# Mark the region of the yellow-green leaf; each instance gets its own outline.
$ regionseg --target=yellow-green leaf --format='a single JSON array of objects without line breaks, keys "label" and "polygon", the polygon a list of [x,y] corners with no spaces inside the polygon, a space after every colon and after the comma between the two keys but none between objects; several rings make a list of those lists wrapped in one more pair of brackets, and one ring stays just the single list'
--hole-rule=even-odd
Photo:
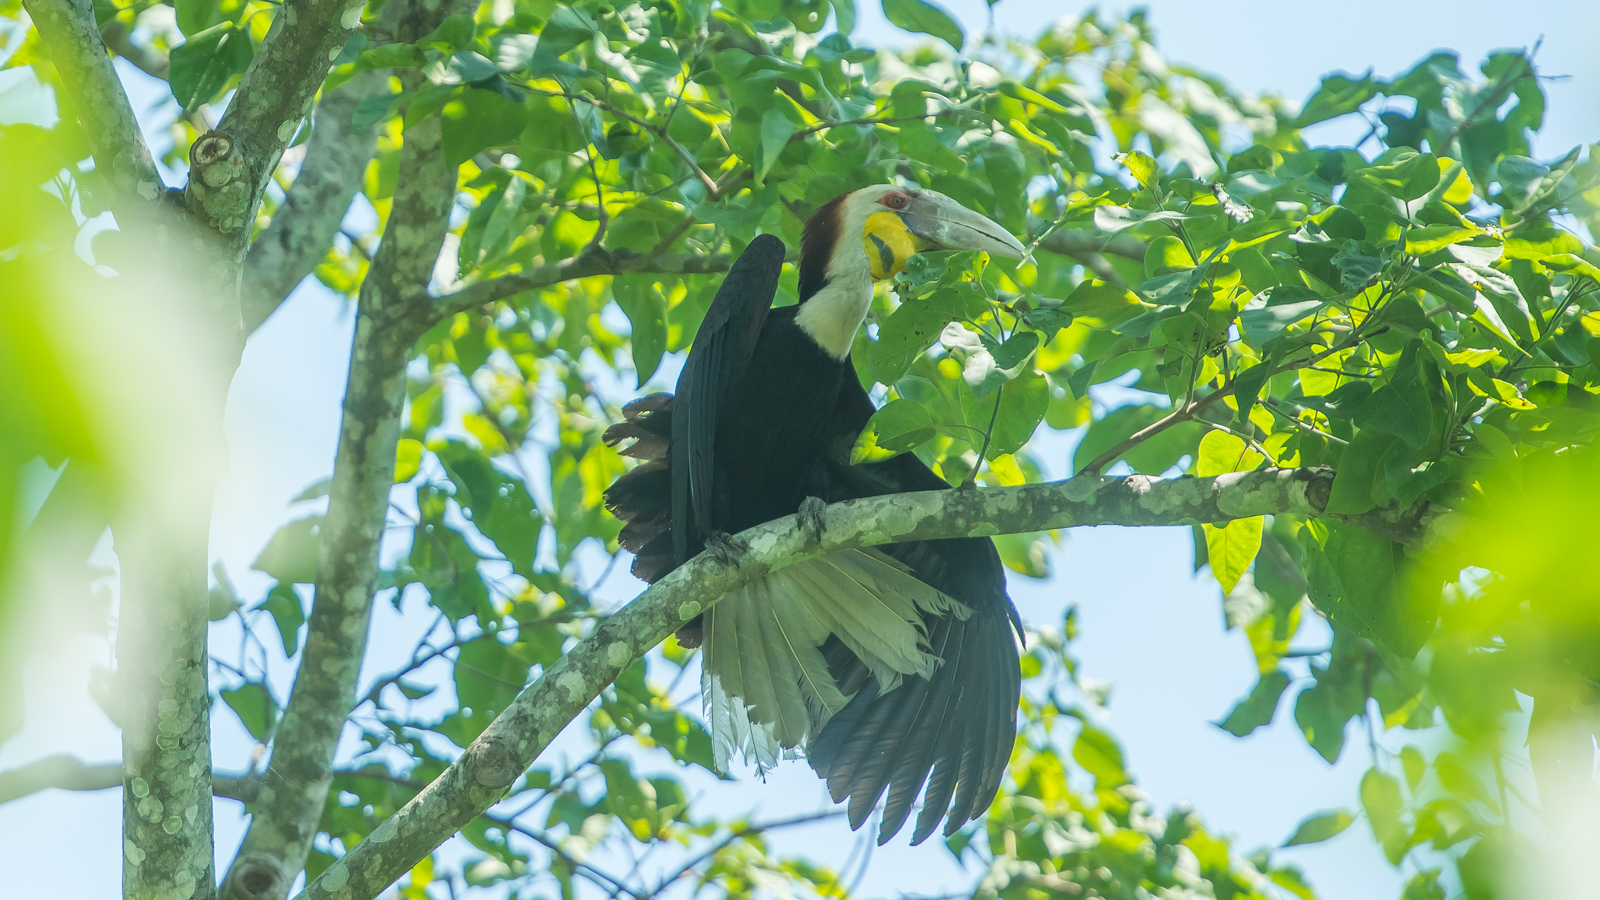
[{"label": "yellow-green leaf", "polygon": [[399,441],[397,445],[394,481],[398,484],[410,481],[418,472],[423,451],[423,445],[415,439],[406,438]]},{"label": "yellow-green leaf", "polygon": [[1222,525],[1207,524],[1203,525],[1211,568],[1214,575],[1225,593],[1231,593],[1244,573],[1251,565],[1261,547],[1264,517],[1257,516],[1235,520]]},{"label": "yellow-green leaf", "polygon": [[1248,446],[1244,440],[1230,433],[1214,430],[1205,435],[1200,442],[1195,474],[1205,477],[1228,473],[1253,470],[1264,458],[1261,454]]},{"label": "yellow-green leaf", "polygon": [[1155,184],[1158,168],[1156,161],[1147,154],[1136,150],[1114,157],[1120,162],[1127,166],[1138,182],[1145,187],[1151,187]]}]

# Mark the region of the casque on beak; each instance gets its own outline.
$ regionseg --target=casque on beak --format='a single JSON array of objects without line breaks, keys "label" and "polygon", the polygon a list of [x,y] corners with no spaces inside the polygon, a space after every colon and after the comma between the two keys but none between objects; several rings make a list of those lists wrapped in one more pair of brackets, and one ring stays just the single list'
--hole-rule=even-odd
[{"label": "casque on beak", "polygon": [[994,256],[1022,259],[1025,247],[1003,227],[989,218],[962,206],[947,196],[930,190],[922,189],[913,193],[906,207],[897,211],[908,230],[924,243],[923,251],[983,250]]}]

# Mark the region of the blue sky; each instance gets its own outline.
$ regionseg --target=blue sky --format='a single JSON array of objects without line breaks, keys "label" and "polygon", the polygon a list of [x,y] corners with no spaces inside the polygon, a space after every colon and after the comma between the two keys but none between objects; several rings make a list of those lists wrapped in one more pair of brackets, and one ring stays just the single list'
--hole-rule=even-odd
[{"label": "blue sky", "polygon": [[[1236,835],[1244,849],[1279,842],[1311,810],[1356,804],[1355,785],[1367,762],[1365,750],[1354,745],[1337,767],[1327,767],[1283,721],[1241,742],[1211,726],[1253,682],[1254,674],[1242,635],[1224,632],[1216,584],[1189,571],[1192,554],[1187,529],[1081,529],[1062,541],[1049,582],[1012,582],[1023,616],[1036,624],[1054,625],[1068,602],[1080,607],[1082,636],[1075,647],[1089,676],[1115,683],[1108,723],[1123,742],[1132,769],[1159,809],[1191,802],[1214,829]],[[1525,0],[1514,7],[1486,0],[1352,0],[1336,5],[1237,0],[1200,2],[1146,2],[1166,57],[1221,77],[1237,88],[1305,99],[1327,71],[1375,69],[1378,76],[1397,74],[1436,48],[1454,48],[1472,66],[1490,49],[1544,42],[1537,62],[1547,75],[1571,77],[1549,82],[1549,126],[1535,148],[1539,156],[1558,156],[1576,143],[1600,139],[1600,58],[1592,52],[1600,10],[1587,4]],[[246,569],[278,525],[307,510],[290,510],[287,498],[330,473],[352,320],[346,305],[316,287],[304,287],[251,341],[232,389],[227,424],[231,469],[218,498],[212,549],[249,597],[262,586]],[[120,877],[118,794],[76,794],[51,791],[0,807],[0,845],[17,861],[7,878],[19,896],[104,897],[116,895]],[[109,657],[104,641],[79,638],[58,642],[30,664],[28,727],[0,750],[0,769],[53,752],[72,752],[94,762],[119,756],[117,734],[84,691],[89,666]],[[1326,898],[1398,896],[1399,880],[1359,825],[1328,844],[1289,852]],[[971,883],[942,849],[895,844],[875,850],[860,887],[865,897],[941,893]],[[821,785],[803,764],[789,764],[761,783],[750,778],[706,785],[705,802],[776,818],[827,806]],[[389,670],[408,653],[416,621],[380,603],[367,675]],[[777,843],[837,865],[851,851],[854,836],[837,819],[788,832]],[[1055,2],[1002,0],[993,8],[997,28],[1027,36],[1079,6]],[[245,766],[251,746],[228,713],[217,716],[218,769],[237,770]],[[238,804],[222,801],[217,808],[219,854],[225,862],[243,832]],[[857,42],[903,42],[869,0],[860,9]],[[1035,448],[1052,474],[1064,475],[1071,444],[1056,437]],[[972,33],[982,30],[987,16],[983,0],[946,2]],[[135,104],[148,126],[170,118],[132,74]],[[1314,135],[1332,144],[1358,136],[1335,123]],[[607,583],[620,601],[640,587],[621,575]],[[1300,643],[1312,647],[1320,637],[1308,631]]]}]

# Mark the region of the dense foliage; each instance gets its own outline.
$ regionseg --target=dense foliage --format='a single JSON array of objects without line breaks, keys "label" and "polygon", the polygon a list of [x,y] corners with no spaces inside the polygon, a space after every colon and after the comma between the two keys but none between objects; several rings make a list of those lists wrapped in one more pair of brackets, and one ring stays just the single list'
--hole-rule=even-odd
[{"label": "dense foliage", "polygon": [[[1325,759],[1373,754],[1349,809],[1311,814],[1288,844],[1327,840],[1363,814],[1384,854],[1411,874],[1406,898],[1498,896],[1501,876],[1531,858],[1529,784],[1504,773],[1522,750],[1500,739],[1532,710],[1532,758],[1539,797],[1588,792],[1599,616],[1589,584],[1567,574],[1587,554],[1583,538],[1600,380],[1600,258],[1579,234],[1600,214],[1600,162],[1577,150],[1549,164],[1528,158],[1545,106],[1531,57],[1499,52],[1473,73],[1442,53],[1391,79],[1328,77],[1303,105],[1249,97],[1159,56],[1143,16],[1068,18],[1031,43],[970,35],[922,0],[884,0],[890,21],[932,39],[895,53],[851,41],[852,0],[656,0],[618,4],[496,0],[409,43],[369,26],[342,51],[324,91],[373,69],[396,75],[354,113],[380,133],[355,217],[369,227],[338,238],[315,275],[329,290],[355,296],[392,203],[408,127],[438,114],[450,165],[460,165],[458,211],[434,289],[443,295],[515,272],[551,274],[443,318],[416,343],[394,497],[403,527],[386,552],[381,597],[435,619],[407,668],[373,682],[351,722],[365,746],[340,766],[309,875],[363,838],[467,745],[529,679],[593,626],[618,528],[599,496],[626,464],[598,438],[626,398],[669,383],[729,260],[759,231],[797,245],[803,219],[839,192],[891,180],[934,188],[1025,235],[1033,257],[1018,263],[968,254],[922,258],[880,291],[852,359],[883,407],[855,447],[859,460],[915,451],[948,480],[1010,485],[1040,478],[1028,441],[1042,428],[1076,432],[1075,470],[1212,475],[1267,466],[1336,468],[1326,519],[1252,518],[1196,529],[1196,567],[1210,563],[1230,625],[1246,630],[1260,675],[1220,726],[1242,738],[1282,714]],[[508,882],[519,896],[701,891],[846,893],[837,868],[770,852],[763,830],[693,805],[690,781],[711,768],[708,736],[678,687],[693,658],[671,642],[607,691],[577,738],[593,755],[568,769],[543,763],[463,835],[476,852],[465,864],[425,860],[402,893]],[[1186,809],[1159,816],[1133,784],[1068,651],[1072,614],[1061,631],[1039,628],[1025,660],[1024,730],[1001,798],[987,820],[950,840],[949,851],[982,869],[977,895],[1312,897],[1298,874],[1261,853],[1246,858]],[[322,517],[286,524],[255,564],[278,583],[265,597],[237,597],[221,573],[212,614],[260,640],[236,654],[219,642],[212,684],[258,742],[269,743],[286,686],[266,674],[298,652]],[[209,105],[225,100],[274,13],[268,2],[179,0],[171,7],[95,8],[151,54],[170,50],[171,101],[180,107],[166,161],[181,163]],[[76,121],[66,113],[56,129],[4,128],[0,173],[62,196],[28,214],[69,226],[96,210]],[[31,313],[23,276],[72,265],[72,226],[0,236],[1,342]],[[1404,546],[1360,516],[1429,503],[1452,510],[1427,549]],[[39,426],[6,461],[87,459],[78,433]],[[1424,752],[1401,738],[1347,745],[1350,730],[1422,729],[1443,722],[1461,746]],[[1047,574],[1049,535],[999,537],[1005,562],[1023,577]],[[57,421],[71,403],[38,389],[0,399],[8,422]],[[1300,129],[1349,115],[1372,123],[1354,147],[1311,147]],[[1331,623],[1333,644],[1306,658],[1289,641],[1315,615]],[[660,881],[606,866],[653,853],[668,861]],[[31,37],[7,61],[56,78]],[[1091,398],[1113,380],[1141,399],[1108,409]],[[71,390],[37,360],[29,377]],[[283,192],[272,188],[258,223],[269,221]]]}]

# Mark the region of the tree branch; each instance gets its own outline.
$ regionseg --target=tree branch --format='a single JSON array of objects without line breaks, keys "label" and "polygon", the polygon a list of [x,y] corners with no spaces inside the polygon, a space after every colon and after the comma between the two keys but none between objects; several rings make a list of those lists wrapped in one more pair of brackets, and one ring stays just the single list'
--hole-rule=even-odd
[{"label": "tree branch", "polygon": [[103,790],[121,785],[122,767],[120,763],[92,766],[67,754],[58,754],[0,773],[0,805],[49,788],[82,791]]},{"label": "tree branch", "polygon": [[268,226],[255,239],[246,258],[242,304],[245,331],[251,333],[279,306],[300,281],[322,261],[360,185],[374,151],[376,126],[354,129],[351,118],[362,100],[387,91],[387,75],[382,72],[368,72],[358,75],[323,98],[319,104],[303,162],[283,205],[275,212]]},{"label": "tree branch", "polygon": [[[117,677],[121,697],[124,897],[174,897],[208,900],[214,896],[213,806],[211,788],[210,704],[208,685],[209,528],[217,481],[214,462],[203,451],[213,443],[202,427],[200,434],[173,431],[172,443],[188,442],[191,446],[170,448],[170,459],[163,461],[159,490],[155,479],[145,488],[146,502],[130,508],[128,518],[113,523],[115,547],[122,572],[116,643]],[[211,412],[200,420],[221,432],[223,383],[204,399]]]},{"label": "tree branch", "polygon": [[204,210],[205,216],[224,234],[247,232],[257,203],[282,154],[296,134],[337,53],[360,22],[365,0],[285,0],[256,52],[213,135],[226,140],[239,161],[227,170],[226,177],[190,178],[190,210]]},{"label": "tree branch", "polygon": [[126,208],[155,201],[165,189],[103,41],[89,0],[25,0],[25,7],[59,71],[91,149],[96,168]]},{"label": "tree branch", "polygon": [[342,428],[320,548],[314,604],[306,645],[247,835],[223,885],[224,896],[238,900],[283,899],[304,864],[317,830],[334,773],[332,764],[340,734],[356,701],[355,692],[378,576],[378,556],[393,479],[411,340],[391,324],[402,305],[416,298],[428,304],[426,288],[445,236],[456,193],[456,170],[444,161],[441,119],[436,114],[412,126],[405,135],[394,202],[382,241],[360,293]]},{"label": "tree branch", "polygon": [[[119,762],[92,766],[68,754],[58,754],[0,773],[0,805],[50,788],[77,791],[97,791],[118,786],[122,780],[122,766]],[[253,803],[259,791],[261,776],[256,774],[227,775],[212,773],[213,796]]]},{"label": "tree branch", "polygon": [[593,276],[632,273],[673,274],[700,274],[726,272],[734,259],[730,254],[703,256],[658,253],[654,251],[643,254],[623,250],[611,251],[596,248],[590,252],[553,263],[482,281],[434,299],[422,318],[412,323],[412,327],[420,331],[449,316],[508,298],[522,292],[543,289],[566,281]]},{"label": "tree branch", "polygon": [[[307,886],[298,900],[348,900],[375,897],[417,862],[497,801],[552,740],[631,662],[728,592],[794,562],[833,551],[903,541],[1028,532],[1086,525],[1189,525],[1271,514],[1320,515],[1331,490],[1333,471],[1317,468],[1266,471],[1164,481],[1138,476],[1116,479],[1087,476],[1054,483],[889,495],[832,505],[825,512],[826,529],[819,544],[789,516],[744,531],[738,541],[749,549],[733,567],[703,553],[652,586],[549,667],[501,713],[453,765],[364,840]],[[1396,515],[1395,524],[1417,540],[1437,525],[1445,511],[1426,506],[1416,515]]]},{"label": "tree branch", "polygon": [[1062,228],[1052,232],[1041,243],[1041,247],[1052,252],[1077,258],[1093,254],[1110,254],[1142,262],[1146,252],[1146,243],[1126,233],[1107,236],[1095,232]]}]

